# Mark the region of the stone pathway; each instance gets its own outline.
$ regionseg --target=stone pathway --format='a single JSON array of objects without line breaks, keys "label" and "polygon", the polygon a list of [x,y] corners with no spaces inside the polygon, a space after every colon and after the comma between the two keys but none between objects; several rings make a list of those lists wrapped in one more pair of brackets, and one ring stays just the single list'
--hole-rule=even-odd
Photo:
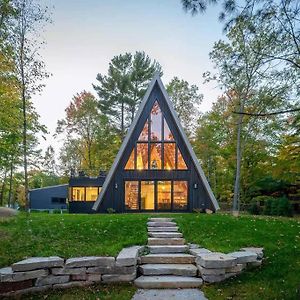
[{"label": "stone pathway", "polygon": [[188,253],[189,248],[186,244],[173,219],[167,218],[150,218],[147,224],[148,228],[148,247],[149,253],[140,257],[140,262],[139,271],[142,275],[135,280],[135,285],[140,288],[131,300],[163,300],[174,299],[205,300],[204,294],[200,290],[196,289],[202,285],[203,281],[201,278],[197,278],[197,268],[195,265],[195,256]]},{"label": "stone pathway", "polygon": [[133,297],[132,300],[206,300],[208,299],[204,296],[203,292],[197,289],[176,289],[178,290],[171,289],[164,289],[166,290],[158,289],[145,290],[139,289]]}]

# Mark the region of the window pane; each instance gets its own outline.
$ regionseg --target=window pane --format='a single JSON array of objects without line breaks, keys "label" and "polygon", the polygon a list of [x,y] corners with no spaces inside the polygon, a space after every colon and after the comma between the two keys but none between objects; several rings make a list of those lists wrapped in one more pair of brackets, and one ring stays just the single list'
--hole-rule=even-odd
[{"label": "window pane", "polygon": [[141,209],[144,210],[153,210],[155,209],[154,202],[154,182],[152,181],[141,181]]},{"label": "window pane", "polygon": [[133,149],[127,162],[125,168],[125,170],[129,170],[134,169],[134,149]]},{"label": "window pane", "polygon": [[155,102],[153,107],[151,111],[151,140],[154,141],[160,141],[162,136],[161,134],[162,128],[162,114],[159,106],[157,102]]},{"label": "window pane", "polygon": [[171,141],[175,140],[174,139],[172,132],[171,132],[166,120],[164,118],[164,140]]},{"label": "window pane", "polygon": [[84,187],[73,187],[72,190],[72,201],[84,201],[84,193],[85,193],[84,191]]},{"label": "window pane", "polygon": [[150,168],[153,169],[160,169],[162,168],[161,155],[161,150],[162,144],[160,143],[154,143],[150,145]]},{"label": "window pane", "polygon": [[180,148],[176,148],[178,149],[178,157],[177,165],[177,169],[181,169],[183,170],[187,169],[187,166],[184,160],[180,150],[179,149]]},{"label": "window pane", "polygon": [[98,197],[98,187],[86,187],[86,201],[96,201],[97,197]]},{"label": "window pane", "polygon": [[148,120],[147,120],[141,133],[138,140],[141,141],[148,141]]},{"label": "window pane", "polygon": [[172,170],[175,169],[175,149],[176,151],[175,143],[165,143],[164,146],[164,169],[168,170]]},{"label": "window pane", "polygon": [[148,144],[146,143],[137,143],[137,169],[139,170],[148,169]]},{"label": "window pane", "polygon": [[138,181],[125,181],[125,209],[130,210],[134,210],[139,209],[138,202]]},{"label": "window pane", "polygon": [[173,208],[179,210],[186,210],[187,208],[188,187],[187,181],[174,181],[173,184]]},{"label": "window pane", "polygon": [[170,210],[171,208],[171,181],[158,181],[157,184],[157,203],[158,209],[165,210]]}]

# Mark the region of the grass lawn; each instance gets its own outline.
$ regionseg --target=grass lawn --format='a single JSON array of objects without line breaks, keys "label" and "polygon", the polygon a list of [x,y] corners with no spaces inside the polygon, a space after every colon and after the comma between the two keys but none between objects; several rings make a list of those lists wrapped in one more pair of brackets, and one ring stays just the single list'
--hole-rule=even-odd
[{"label": "grass lawn", "polygon": [[[187,241],[199,244],[214,251],[230,252],[246,246],[263,246],[265,250],[265,259],[262,267],[252,271],[248,271],[236,278],[230,279],[222,283],[210,285],[206,285],[202,288],[208,298],[212,300],[219,299],[296,299],[300,299],[300,219],[295,219],[264,217],[242,216],[238,218],[223,214],[206,215],[202,214],[167,214],[175,218]],[[69,257],[81,255],[116,255],[122,247],[135,244],[145,244],[147,239],[146,224],[149,214],[97,215],[50,215],[42,213],[28,215],[22,214],[13,219],[0,220],[0,265],[5,266],[27,256],[59,255],[63,257]],[[47,294],[47,299],[131,299],[134,289],[133,285],[114,285],[112,286],[97,286],[93,288],[73,289],[61,292],[55,291]],[[26,299],[45,299],[45,295],[27,296]]]}]

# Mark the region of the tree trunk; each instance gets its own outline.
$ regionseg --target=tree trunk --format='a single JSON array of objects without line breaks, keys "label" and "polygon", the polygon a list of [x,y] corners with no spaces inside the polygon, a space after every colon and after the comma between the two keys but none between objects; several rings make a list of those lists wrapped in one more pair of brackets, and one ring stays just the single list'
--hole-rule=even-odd
[{"label": "tree trunk", "polygon": [[7,175],[7,171],[5,169],[4,177],[1,189],[1,200],[0,198],[1,202],[1,206],[4,206],[4,199],[5,183]]},{"label": "tree trunk", "polygon": [[125,134],[124,125],[124,100],[122,100],[121,105],[121,138],[123,141],[124,137],[124,132]]},{"label": "tree trunk", "polygon": [[[233,213],[234,215],[238,215],[239,211],[240,189],[240,181],[241,165],[242,155],[241,140],[242,130],[243,116],[244,115],[240,114],[238,119],[237,130],[237,134],[236,155],[236,172],[234,188],[233,207]],[[240,110],[240,112],[243,112],[243,105],[241,105]]]},{"label": "tree trunk", "polygon": [[9,185],[8,203],[8,207],[11,207],[12,199],[12,189],[13,173],[13,157],[11,160],[10,172]]},{"label": "tree trunk", "polygon": [[[25,41],[25,30],[26,26],[24,16],[22,16],[21,26],[19,56],[20,54],[19,60],[20,58],[19,64],[21,80],[21,97],[22,103],[23,123],[22,142],[23,146],[24,180],[25,202],[25,209],[27,212],[29,208],[28,189],[29,191],[28,182],[28,169],[27,146],[27,121],[26,98],[26,82],[25,69],[24,71],[25,65],[24,59]],[[25,7],[25,1],[23,4],[23,10]],[[24,11],[21,13],[24,14]]]},{"label": "tree trunk", "polygon": [[27,151],[27,122],[26,107],[26,103],[25,90],[26,89],[22,88],[22,95],[23,123],[23,151],[24,171],[24,181],[25,201],[25,209],[27,212],[29,208],[28,189],[29,191],[28,182],[28,170]]}]

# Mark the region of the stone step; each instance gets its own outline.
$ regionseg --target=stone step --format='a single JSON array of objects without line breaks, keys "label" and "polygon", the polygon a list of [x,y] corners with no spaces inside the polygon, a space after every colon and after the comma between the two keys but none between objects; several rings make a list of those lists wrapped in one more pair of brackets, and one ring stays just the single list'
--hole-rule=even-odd
[{"label": "stone step", "polygon": [[157,246],[148,246],[149,251],[154,254],[165,253],[183,253],[188,251],[188,246],[184,245],[159,245]]},{"label": "stone step", "polygon": [[139,276],[134,282],[137,287],[145,289],[153,289],[158,288],[156,289],[175,288],[173,289],[182,288],[197,288],[201,286],[203,282],[201,278],[192,277],[178,276]]},{"label": "stone step", "polygon": [[208,300],[204,295],[204,293],[198,289],[192,288],[190,289],[138,289],[132,299],[133,300],[186,300]]},{"label": "stone step", "polygon": [[148,237],[148,245],[179,245],[183,245],[185,244],[185,240],[182,238],[154,238],[150,237],[149,239]]},{"label": "stone step", "polygon": [[149,218],[148,221],[151,222],[169,222],[173,221],[173,218]]},{"label": "stone step", "polygon": [[146,264],[140,266],[139,269],[142,274],[146,276],[161,275],[168,275],[187,276],[192,276],[192,277],[197,275],[197,268],[195,265],[189,264]]},{"label": "stone step", "polygon": [[181,238],[183,236],[182,233],[176,232],[150,232],[147,234],[151,237],[156,238]]},{"label": "stone step", "polygon": [[174,222],[147,222],[147,226],[150,227],[172,227],[176,226],[176,223]]},{"label": "stone step", "polygon": [[167,254],[169,253],[166,253],[162,254],[149,254],[144,256],[140,256],[141,264],[191,264],[195,263],[195,256],[189,254],[179,253],[175,253]]},{"label": "stone step", "polygon": [[148,232],[176,232],[178,231],[178,227],[177,226],[173,226],[171,227],[148,227]]}]

